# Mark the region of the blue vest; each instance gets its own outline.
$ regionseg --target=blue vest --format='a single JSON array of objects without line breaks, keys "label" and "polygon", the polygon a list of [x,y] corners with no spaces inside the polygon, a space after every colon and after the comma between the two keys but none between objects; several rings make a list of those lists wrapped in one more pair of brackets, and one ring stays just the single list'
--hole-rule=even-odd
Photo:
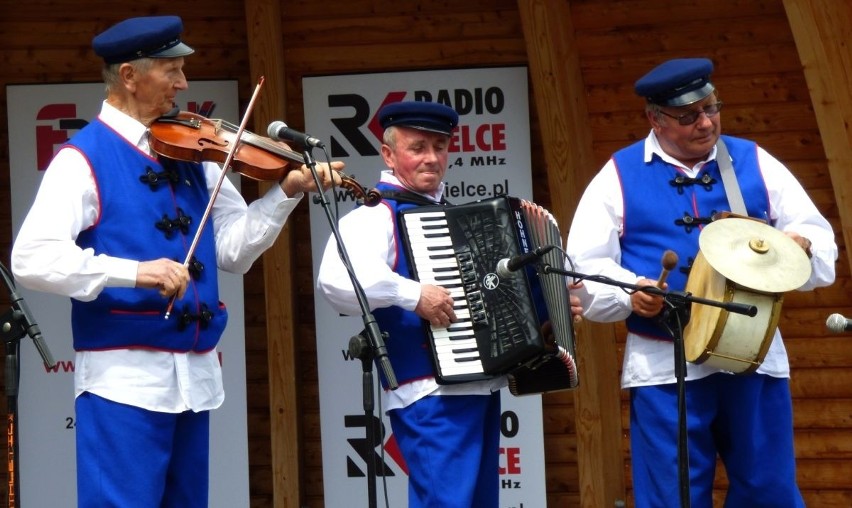
[{"label": "blue vest", "polygon": [[[201,164],[162,159],[162,163],[141,152],[99,120],[94,120],[68,142],[87,157],[96,182],[100,205],[99,219],[95,225],[79,234],[76,242],[82,249],[92,249],[96,255],[106,255],[142,261],[167,258],[183,263],[210,198]],[[156,289],[106,287],[95,300],[87,302],[72,299],[72,327],[75,350],[96,350],[122,348],[144,348],[173,351],[209,351],[217,345],[227,321],[227,311],[218,298],[217,268],[212,222],[208,219],[193,255],[204,269],[195,270],[184,298],[176,301],[169,319],[163,319],[169,300],[162,297]],[[170,181],[168,174],[177,175]]]},{"label": "blue vest", "polygon": [[[686,286],[688,270],[699,250],[699,237],[702,225],[715,213],[730,210],[718,165],[716,160],[706,163],[694,180],[688,180],[680,169],[663,161],[656,155],[647,165],[644,161],[644,139],[615,153],[613,157],[621,184],[624,203],[624,230],[620,240],[622,255],[621,265],[639,275],[655,279],[661,271],[661,258],[666,250],[673,250],[679,257],[679,266],[671,271],[667,279],[670,291],[682,291]],[[763,220],[770,216],[768,192],[757,161],[757,145],[747,140],[723,136],[749,216]],[[626,321],[629,332],[665,339],[672,338],[655,320],[632,314]]]},{"label": "blue vest", "polygon": [[[389,359],[399,384],[410,382],[423,378],[434,376],[435,371],[430,352],[426,329],[430,325],[414,312],[396,306],[374,309],[373,313],[381,330],[388,334],[385,342]],[[394,271],[404,277],[411,279],[412,274],[402,247],[399,231],[399,212],[419,205],[384,198],[383,203],[389,207],[394,218],[394,227],[396,242],[396,264]],[[400,191],[399,187],[385,183],[380,183],[375,187],[380,191]],[[383,387],[387,389],[387,381],[380,367],[379,370]]]}]

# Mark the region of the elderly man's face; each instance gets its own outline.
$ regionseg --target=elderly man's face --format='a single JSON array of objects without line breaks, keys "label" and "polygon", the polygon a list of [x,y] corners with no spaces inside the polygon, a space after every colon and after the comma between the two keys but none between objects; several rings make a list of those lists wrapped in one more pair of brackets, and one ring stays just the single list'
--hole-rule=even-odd
[{"label": "elderly man's face", "polygon": [[188,88],[187,81],[183,71],[184,63],[183,57],[165,59],[151,59],[150,66],[145,67],[139,72],[134,72],[132,81],[126,86],[128,86],[142,117],[151,117],[155,118],[169,112],[174,106],[177,93]]},{"label": "elderly man's face", "polygon": [[449,141],[449,136],[437,133],[405,127],[397,126],[395,130],[393,147],[386,144],[382,144],[382,156],[386,165],[393,170],[396,177],[410,190],[426,194],[432,194],[439,188],[447,168]]},{"label": "elderly man's face", "polygon": [[[662,114],[657,115],[652,111],[647,111],[647,116],[664,151],[689,167],[704,159],[712,149],[721,133],[720,114],[711,107],[719,101],[714,93],[704,99],[691,105],[680,107],[661,107]],[[691,112],[700,112],[694,123],[682,126],[676,118]],[[711,111],[710,116],[704,111]]]}]

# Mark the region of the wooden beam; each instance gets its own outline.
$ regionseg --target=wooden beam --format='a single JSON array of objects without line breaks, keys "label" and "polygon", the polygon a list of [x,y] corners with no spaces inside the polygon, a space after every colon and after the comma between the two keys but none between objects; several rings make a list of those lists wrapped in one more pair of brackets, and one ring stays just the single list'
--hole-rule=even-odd
[{"label": "wooden beam", "polygon": [[[301,494],[298,403],[295,361],[297,357],[293,303],[291,228],[286,225],[277,241],[263,256],[269,379],[270,447],[272,466],[273,506],[281,508],[298,508],[301,504]],[[280,0],[245,0],[245,6],[250,68],[255,83],[262,76],[265,80],[261,97],[257,101],[253,115],[254,125],[266,126],[286,110],[284,45]],[[259,189],[261,195],[275,183],[261,182]]]},{"label": "wooden beam", "polygon": [[852,240],[852,173],[849,169],[852,165],[852,30],[849,22],[852,18],[852,5],[849,1],[823,0],[784,0],[784,4],[808,85],[830,173],[850,269],[852,269],[852,257],[848,253]]},{"label": "wooden beam", "polygon": [[[585,91],[568,0],[518,0],[528,57],[529,69],[545,154],[552,209],[564,232],[571,221],[578,202],[587,183],[596,171],[592,148],[592,139],[588,127],[588,115]],[[577,327],[577,350],[580,385],[574,396],[581,506],[593,508],[615,506],[616,501],[625,499],[624,461],[621,445],[622,437],[619,381],[614,326],[584,323]]]}]

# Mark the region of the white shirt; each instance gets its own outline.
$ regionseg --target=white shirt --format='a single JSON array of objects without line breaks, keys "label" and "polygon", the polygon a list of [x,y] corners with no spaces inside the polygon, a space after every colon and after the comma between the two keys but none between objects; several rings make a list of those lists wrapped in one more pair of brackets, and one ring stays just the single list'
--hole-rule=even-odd
[{"label": "white shirt", "polygon": [[[620,182],[612,158],[590,182],[578,205],[566,244],[566,251],[577,272],[585,274],[599,274],[615,280],[632,284],[643,278],[655,280],[660,274],[635,274],[622,267],[619,241],[624,225],[623,219],[624,209]],[[813,256],[811,260],[812,272],[809,280],[799,289],[804,290],[832,284],[838,252],[830,224],[819,212],[800,184],[785,166],[762,148],[757,148],[758,162],[769,194],[770,208],[775,227],[782,231],[793,231],[811,240]],[[675,383],[673,346],[670,341],[650,340],[628,332],[625,350],[621,383],[625,387]],[[629,294],[615,286],[586,281],[584,289],[574,292],[581,297],[585,317],[593,321],[612,322],[624,320],[632,313]],[[789,377],[789,363],[780,333],[776,330],[771,346],[757,372],[777,377]],[[652,131],[645,141],[645,161],[656,155],[666,162],[681,168],[694,179],[705,163],[716,158],[715,147],[706,160],[689,169],[663,151]],[[687,379],[697,379],[720,371],[704,364],[687,363]],[[649,196],[648,205],[654,206],[653,196]]]},{"label": "white shirt", "polygon": [[[373,207],[362,206],[350,212],[340,220],[339,227],[342,239],[359,283],[363,288],[371,310],[392,306],[397,306],[413,312],[420,298],[421,283],[406,278],[393,271],[396,261],[395,220],[388,207],[381,204]],[[318,273],[317,288],[336,311],[346,315],[360,315],[361,311],[348,273],[338,254],[336,241],[332,235],[327,244]],[[385,390],[383,406],[387,411],[408,405],[426,396],[436,395],[487,394],[507,385],[504,377],[481,381],[449,385],[440,385],[431,377],[400,385],[395,391]],[[404,187],[389,169],[381,173],[381,181]],[[444,184],[435,196],[425,196],[439,202]]]},{"label": "white shirt", "polygon": [[[139,260],[116,258],[81,249],[74,243],[79,233],[95,224],[100,210],[97,191],[91,170],[85,158],[76,149],[64,148],[58,152],[46,171],[34,202],[17,236],[12,253],[12,269],[18,282],[26,288],[67,296],[83,301],[93,301],[105,287],[134,287]],[[160,412],[202,411],[219,407],[225,398],[217,350],[204,353],[177,353],[135,349],[119,349],[106,351],[79,351],[75,357],[75,396],[87,391],[114,401]],[[277,184],[249,207],[232,183],[225,179],[215,200],[210,219],[213,223],[218,268],[235,273],[245,273],[256,259],[272,244],[302,195],[288,198]],[[145,126],[104,102],[98,118],[142,151],[151,154]],[[210,192],[218,182],[221,169],[216,163],[203,163]],[[169,301],[164,299],[164,312]]]}]

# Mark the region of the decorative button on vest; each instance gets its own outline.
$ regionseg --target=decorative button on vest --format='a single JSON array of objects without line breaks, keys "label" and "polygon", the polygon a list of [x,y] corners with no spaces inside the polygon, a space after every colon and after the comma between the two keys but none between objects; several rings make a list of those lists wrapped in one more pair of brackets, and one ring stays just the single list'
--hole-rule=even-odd
[{"label": "decorative button on vest", "polygon": [[711,191],[714,184],[718,181],[707,173],[705,173],[698,178],[691,178],[683,175],[679,175],[669,181],[670,185],[677,188],[678,194],[684,194],[684,187],[694,185],[699,185],[707,191]]},{"label": "decorative button on vest", "polygon": [[174,171],[167,169],[165,171],[158,173],[154,171],[151,167],[146,167],[146,171],[145,175],[140,176],[139,179],[143,184],[147,184],[151,189],[153,191],[157,190],[160,183],[177,183],[179,180],[179,175]]},{"label": "decorative button on vest", "polygon": [[189,226],[192,222],[191,216],[185,215],[182,209],[178,208],[177,211],[178,216],[174,219],[170,219],[165,213],[161,220],[155,223],[156,228],[164,232],[166,238],[170,239],[174,234],[174,230],[179,229],[184,235],[188,234]]}]

